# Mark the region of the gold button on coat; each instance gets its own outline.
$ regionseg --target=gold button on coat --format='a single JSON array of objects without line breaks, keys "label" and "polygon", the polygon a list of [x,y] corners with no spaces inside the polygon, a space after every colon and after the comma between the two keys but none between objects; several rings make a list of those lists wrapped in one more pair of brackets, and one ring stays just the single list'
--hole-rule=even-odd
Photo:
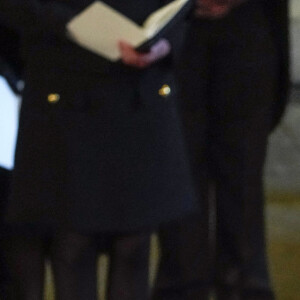
[{"label": "gold button on coat", "polygon": [[53,94],[49,94],[47,100],[48,98],[48,102],[52,104],[57,103],[60,99],[60,95],[55,93],[51,93]]},{"label": "gold button on coat", "polygon": [[159,92],[158,92],[160,96],[165,97],[169,96],[170,92],[171,94],[171,89],[169,85],[165,84],[159,89]]}]

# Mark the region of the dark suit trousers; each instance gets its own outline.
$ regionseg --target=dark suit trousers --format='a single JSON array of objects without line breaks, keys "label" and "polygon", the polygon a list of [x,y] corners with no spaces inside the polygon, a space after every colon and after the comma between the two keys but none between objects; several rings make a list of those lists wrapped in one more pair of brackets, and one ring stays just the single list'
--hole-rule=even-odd
[{"label": "dark suit trousers", "polygon": [[[264,221],[263,170],[272,115],[271,109],[277,82],[278,62],[276,48],[270,34],[270,29],[260,7],[255,3],[248,3],[235,10],[232,14],[222,20],[214,21],[193,20],[179,70],[179,76],[183,103],[182,107],[186,138],[189,149],[195,184],[198,189],[201,211],[182,223],[161,227],[159,234],[162,250],[162,258],[154,293],[154,299],[206,299],[208,290],[212,286],[217,288],[218,299],[257,299],[244,296],[260,291],[264,291],[272,297],[259,299],[273,299],[266,261]],[[238,294],[237,298],[223,295],[233,290]],[[168,293],[174,297],[163,298]]]},{"label": "dark suit trousers", "polygon": [[4,255],[4,241],[6,234],[6,230],[3,219],[5,207],[6,207],[9,189],[10,172],[0,167],[0,299],[4,300],[9,299],[8,293],[8,289],[10,281],[10,277],[8,273],[8,270]]}]

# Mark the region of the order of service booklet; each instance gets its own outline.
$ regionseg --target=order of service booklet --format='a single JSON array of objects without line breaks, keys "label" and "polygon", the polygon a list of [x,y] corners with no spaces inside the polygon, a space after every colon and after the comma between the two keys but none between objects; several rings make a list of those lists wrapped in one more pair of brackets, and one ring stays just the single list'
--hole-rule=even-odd
[{"label": "order of service booklet", "polygon": [[145,49],[155,40],[160,37],[181,18],[185,16],[190,7],[190,0],[175,0],[157,10],[148,16],[142,26],[139,25],[113,8],[101,1],[95,1],[72,19],[67,25],[67,29],[70,36],[73,41],[82,47],[99,55],[111,61],[116,61],[120,59],[120,54],[118,46],[118,42],[122,40],[126,41],[136,48],[141,49]]}]

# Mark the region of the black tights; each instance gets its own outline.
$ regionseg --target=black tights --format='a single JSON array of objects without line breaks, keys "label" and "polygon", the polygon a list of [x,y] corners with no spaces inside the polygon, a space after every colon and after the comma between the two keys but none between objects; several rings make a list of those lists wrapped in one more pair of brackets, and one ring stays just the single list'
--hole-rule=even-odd
[{"label": "black tights", "polygon": [[149,250],[150,236],[148,235],[137,234],[129,236],[125,235],[113,239],[111,250],[111,259],[109,276],[108,295],[108,300],[147,300],[149,297],[148,278]]},{"label": "black tights", "polygon": [[54,237],[51,249],[51,259],[55,285],[55,300],[82,300],[84,299],[93,300],[97,299],[96,276],[96,271],[97,251],[94,240],[93,238],[74,233],[67,233],[63,232],[58,234]]},{"label": "black tights", "polygon": [[[49,253],[52,265],[54,275],[56,300],[97,300],[97,282],[96,278],[97,268],[97,238],[90,236],[69,232],[60,232],[53,238]],[[122,235],[116,235],[105,238],[109,244],[110,264],[108,286],[108,300],[145,300],[149,299],[148,278],[149,234],[140,234]],[[46,255],[45,242],[37,237],[19,236],[13,238],[10,243],[9,252],[10,267],[18,287],[18,295],[13,299],[24,300],[43,300],[44,272],[44,263]]]},{"label": "black tights", "polygon": [[26,235],[22,234],[14,235],[5,240],[5,255],[12,280],[12,289],[10,289],[8,298],[12,300],[39,300],[43,299],[44,289],[44,282],[45,260],[48,241],[37,236]]}]

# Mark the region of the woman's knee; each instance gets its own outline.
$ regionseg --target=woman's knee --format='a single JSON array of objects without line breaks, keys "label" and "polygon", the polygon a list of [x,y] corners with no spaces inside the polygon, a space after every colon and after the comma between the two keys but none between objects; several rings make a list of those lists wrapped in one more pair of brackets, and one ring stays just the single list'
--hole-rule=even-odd
[{"label": "woman's knee", "polygon": [[64,233],[59,233],[54,237],[53,242],[51,254],[53,260],[70,265],[75,264],[81,261],[86,255],[94,246],[92,237],[86,236],[80,234],[68,232],[62,232]]}]

